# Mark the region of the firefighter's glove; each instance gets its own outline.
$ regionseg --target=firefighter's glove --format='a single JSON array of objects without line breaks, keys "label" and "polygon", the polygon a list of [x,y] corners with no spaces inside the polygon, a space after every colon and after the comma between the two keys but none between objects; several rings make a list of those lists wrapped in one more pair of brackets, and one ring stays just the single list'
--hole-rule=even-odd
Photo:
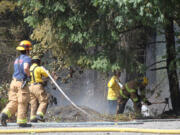
[{"label": "firefighter's glove", "polygon": [[42,86],[43,84],[43,87],[47,86],[47,81],[43,81]]},{"label": "firefighter's glove", "polygon": [[31,77],[29,75],[26,79],[27,82],[30,82],[31,81]]},{"label": "firefighter's glove", "polygon": [[149,105],[147,106],[152,105],[152,103],[148,101],[146,101],[145,104]]},{"label": "firefighter's glove", "polygon": [[31,79],[32,78],[28,77],[23,81],[23,83],[21,87],[23,90],[24,88],[28,83],[29,81],[30,83]]},{"label": "firefighter's glove", "polygon": [[117,100],[118,105],[119,104],[121,103],[121,99],[119,97]]}]

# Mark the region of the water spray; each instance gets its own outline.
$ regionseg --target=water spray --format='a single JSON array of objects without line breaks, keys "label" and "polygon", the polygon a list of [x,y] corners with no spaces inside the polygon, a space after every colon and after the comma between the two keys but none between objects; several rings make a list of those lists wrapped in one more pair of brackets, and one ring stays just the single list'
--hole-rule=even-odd
[{"label": "water spray", "polygon": [[44,67],[42,67],[52,81],[58,89],[67,100],[76,108],[80,111],[89,116],[89,114],[85,111],[76,105],[64,92],[59,86],[50,74]]}]

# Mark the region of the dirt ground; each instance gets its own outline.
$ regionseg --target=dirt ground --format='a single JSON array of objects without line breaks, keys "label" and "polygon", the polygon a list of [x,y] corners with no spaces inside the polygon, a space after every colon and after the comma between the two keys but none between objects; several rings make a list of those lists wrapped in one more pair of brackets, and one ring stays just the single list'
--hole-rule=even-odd
[{"label": "dirt ground", "polygon": [[54,121],[59,122],[78,122],[95,121],[129,121],[133,119],[134,119],[134,115],[129,113],[127,114],[118,115],[118,116],[113,115],[101,114],[98,112],[90,108],[83,106],[81,106],[81,110],[82,108],[87,114],[84,113],[71,105],[67,105],[69,106],[60,107],[56,106],[57,107],[52,107],[48,109],[45,118],[47,122],[50,122]]},{"label": "dirt ground", "polygon": [[46,121],[49,122],[55,122],[53,121],[60,122],[78,122],[95,121],[130,121],[136,119],[149,119],[147,118],[154,119],[175,119],[180,118],[180,117],[175,115],[171,110],[166,112],[165,112],[159,116],[155,117],[137,117],[132,113],[126,113],[118,115],[119,116],[113,115],[101,114],[98,112],[90,108],[84,106],[80,106],[80,108],[86,112],[87,114],[84,113],[71,105],[66,106],[63,107],[55,106],[48,109],[46,114],[45,117]]},{"label": "dirt ground", "polygon": [[88,113],[88,115],[79,110],[71,105],[67,106],[61,107],[56,106],[58,107],[53,107],[48,109],[45,117],[46,119],[46,121],[54,121],[61,122],[59,121],[64,122],[73,122],[80,121],[78,122],[87,121],[104,121],[109,120],[103,116],[99,113],[87,107],[82,107],[80,108],[84,110],[84,111]]},{"label": "dirt ground", "polygon": [[[82,122],[95,121],[93,122],[100,121],[110,121],[114,122],[119,121],[130,121],[140,119],[175,119],[180,118],[180,116],[176,116],[173,112],[169,111],[165,112],[165,113],[158,117],[142,117],[138,118],[132,113],[125,113],[117,115],[118,116],[114,115],[102,114],[90,108],[83,106],[79,106],[82,110],[86,112],[87,114],[84,113],[73,106],[71,105],[67,105],[69,106],[64,106],[62,107],[58,106],[54,106],[50,108],[48,108],[46,113],[45,116],[45,121],[48,122]],[[8,121],[9,122],[16,122],[16,116],[12,116]],[[28,113],[29,117],[30,115],[30,110]]]}]

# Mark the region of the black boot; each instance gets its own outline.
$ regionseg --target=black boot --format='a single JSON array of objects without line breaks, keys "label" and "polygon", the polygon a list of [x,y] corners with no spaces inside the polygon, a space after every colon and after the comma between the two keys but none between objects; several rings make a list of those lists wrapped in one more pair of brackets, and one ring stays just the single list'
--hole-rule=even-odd
[{"label": "black boot", "polygon": [[43,116],[38,115],[37,114],[36,119],[40,121],[45,122],[45,118],[44,120]]},{"label": "black boot", "polygon": [[33,125],[25,123],[21,123],[20,122],[19,127],[31,127]]},{"label": "black boot", "polygon": [[1,125],[3,126],[7,126],[6,119],[7,121],[8,117],[5,113],[1,113],[0,115]]},{"label": "black boot", "polygon": [[31,119],[30,122],[37,123],[37,119],[35,118],[33,119]]}]

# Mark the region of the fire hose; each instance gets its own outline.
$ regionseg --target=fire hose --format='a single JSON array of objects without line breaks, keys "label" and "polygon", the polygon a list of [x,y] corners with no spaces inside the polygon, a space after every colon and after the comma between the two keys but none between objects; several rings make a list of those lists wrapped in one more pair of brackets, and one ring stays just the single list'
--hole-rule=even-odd
[{"label": "fire hose", "polygon": [[52,81],[58,89],[67,100],[77,109],[85,114],[89,116],[89,114],[85,111],[76,105],[64,92],[59,86],[50,74],[44,67],[42,67],[47,74],[48,76]]},{"label": "fire hose", "polygon": [[0,130],[0,134],[6,134],[23,133],[30,133],[28,134],[37,133],[42,133],[63,132],[81,132],[120,132],[137,133],[146,133],[163,134],[180,134],[180,130],[176,129],[150,129],[134,128],[127,128],[111,127],[70,127],[71,128],[67,127],[63,128],[40,128],[24,129],[2,129]]}]

